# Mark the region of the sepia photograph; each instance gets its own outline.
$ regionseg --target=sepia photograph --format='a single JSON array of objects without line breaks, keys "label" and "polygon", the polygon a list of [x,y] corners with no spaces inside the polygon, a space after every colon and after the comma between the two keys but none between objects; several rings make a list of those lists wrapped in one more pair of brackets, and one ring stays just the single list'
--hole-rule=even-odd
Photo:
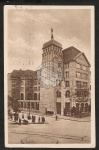
[{"label": "sepia photograph", "polygon": [[45,6],[9,5],[5,5],[4,8],[4,108],[5,130],[5,146],[10,147],[43,148],[94,148],[95,146],[95,107],[95,64],[94,27],[94,6]]}]

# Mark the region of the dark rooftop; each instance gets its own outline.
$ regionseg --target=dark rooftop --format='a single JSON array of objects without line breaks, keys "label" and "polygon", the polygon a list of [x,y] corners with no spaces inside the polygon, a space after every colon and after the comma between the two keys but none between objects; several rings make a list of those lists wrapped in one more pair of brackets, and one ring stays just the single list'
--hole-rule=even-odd
[{"label": "dark rooftop", "polygon": [[27,70],[23,70],[19,69],[21,70],[13,70],[11,73],[11,77],[15,78],[28,77],[36,78],[37,77],[37,73],[36,72],[38,71]]},{"label": "dark rooftop", "polygon": [[53,39],[51,39],[51,40],[43,44],[43,48],[47,47],[51,45],[55,45],[61,48],[62,48],[62,44],[57,41]]},{"label": "dark rooftop", "polygon": [[67,63],[74,59],[77,55],[81,53],[79,50],[72,46],[68,48],[63,50],[62,52],[63,54],[63,59],[64,63]]}]

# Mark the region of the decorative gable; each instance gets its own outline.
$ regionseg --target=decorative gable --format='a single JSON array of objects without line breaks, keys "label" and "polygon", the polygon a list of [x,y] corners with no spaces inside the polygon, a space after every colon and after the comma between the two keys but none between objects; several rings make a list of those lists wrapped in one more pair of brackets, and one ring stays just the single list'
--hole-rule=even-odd
[{"label": "decorative gable", "polygon": [[79,54],[81,55],[76,56],[75,60],[77,60],[75,61],[81,64],[86,66],[90,66],[90,64],[85,55],[84,54],[84,53]]}]

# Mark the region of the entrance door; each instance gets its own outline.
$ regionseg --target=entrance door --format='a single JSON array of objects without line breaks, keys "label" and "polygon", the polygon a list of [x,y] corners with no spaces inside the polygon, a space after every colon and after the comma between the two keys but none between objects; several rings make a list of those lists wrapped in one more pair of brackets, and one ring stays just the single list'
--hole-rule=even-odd
[{"label": "entrance door", "polygon": [[56,103],[57,110],[57,114],[61,114],[61,103],[59,102]]},{"label": "entrance door", "polygon": [[65,115],[70,112],[70,104],[71,103],[67,102],[65,104],[65,113],[64,111]]}]

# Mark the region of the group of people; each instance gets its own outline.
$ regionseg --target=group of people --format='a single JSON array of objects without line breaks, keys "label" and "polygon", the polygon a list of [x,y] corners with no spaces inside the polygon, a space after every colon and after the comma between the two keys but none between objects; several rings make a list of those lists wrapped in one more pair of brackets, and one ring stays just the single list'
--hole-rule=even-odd
[{"label": "group of people", "polygon": [[13,113],[15,114],[11,115],[11,119],[15,122],[20,124],[18,125],[21,125],[23,121],[23,124],[28,124],[29,122],[36,123],[44,123],[45,121],[45,117],[43,116],[38,116],[30,114],[20,113]]}]

